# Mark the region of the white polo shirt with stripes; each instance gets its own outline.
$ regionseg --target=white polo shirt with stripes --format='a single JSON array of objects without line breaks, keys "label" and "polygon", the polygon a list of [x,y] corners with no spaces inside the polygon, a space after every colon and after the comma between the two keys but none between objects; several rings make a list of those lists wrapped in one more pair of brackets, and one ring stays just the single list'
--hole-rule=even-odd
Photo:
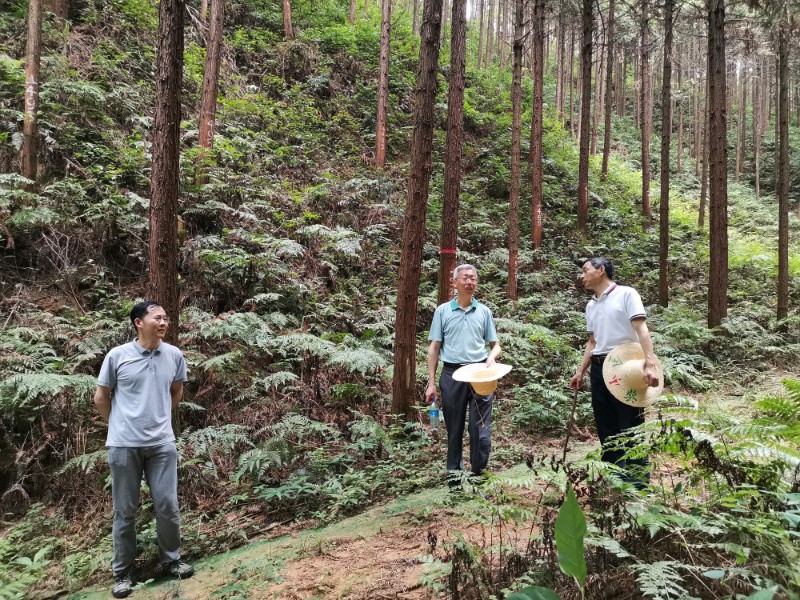
[{"label": "white polo shirt with stripes", "polygon": [[631,321],[636,318],[646,318],[646,313],[640,296],[636,290],[630,287],[622,286],[613,283],[598,297],[593,297],[587,305],[586,310],[587,332],[593,335],[596,342],[592,355],[605,355],[621,344],[639,341]]}]

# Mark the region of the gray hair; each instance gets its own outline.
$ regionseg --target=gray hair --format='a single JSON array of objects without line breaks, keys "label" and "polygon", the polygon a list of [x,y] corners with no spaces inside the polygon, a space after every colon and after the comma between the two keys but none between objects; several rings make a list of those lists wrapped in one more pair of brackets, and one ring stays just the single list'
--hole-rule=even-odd
[{"label": "gray hair", "polygon": [[454,269],[453,274],[453,279],[457,279],[459,273],[463,270],[471,270],[475,272],[476,278],[478,278],[478,274],[477,270],[473,265],[464,263],[458,266]]},{"label": "gray hair", "polygon": [[614,280],[614,266],[608,258],[604,257],[593,257],[588,260],[596,270],[603,267],[607,276],[610,280]]}]

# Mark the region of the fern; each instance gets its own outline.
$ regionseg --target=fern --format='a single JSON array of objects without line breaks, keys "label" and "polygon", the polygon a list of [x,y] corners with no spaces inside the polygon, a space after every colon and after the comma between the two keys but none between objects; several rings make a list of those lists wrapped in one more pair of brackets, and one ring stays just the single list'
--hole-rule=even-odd
[{"label": "fern", "polygon": [[673,561],[660,561],[650,564],[636,564],[631,567],[636,574],[636,579],[639,589],[644,596],[656,600],[699,600],[690,595],[683,585],[683,578],[679,572],[678,568],[686,568],[683,564]]},{"label": "fern", "polygon": [[354,372],[365,374],[378,370],[387,368],[390,364],[385,355],[374,348],[360,344],[358,347],[340,348],[336,348],[330,355],[326,361],[330,364],[345,367],[352,373]]},{"label": "fern", "polygon": [[249,437],[250,428],[244,425],[232,424],[208,427],[194,431],[188,431],[183,434],[178,441],[179,450],[183,452],[190,449],[195,456],[211,457],[217,454],[232,454],[237,447],[244,445],[252,446]]},{"label": "fern", "polygon": [[32,373],[15,375],[0,382],[0,409],[13,411],[23,407],[37,410],[43,407],[35,404],[42,397],[53,397],[70,390],[74,395],[87,397],[96,387],[96,378],[88,375],[66,375],[50,373]]},{"label": "fern", "polygon": [[94,452],[77,456],[68,461],[56,474],[61,475],[73,469],[77,469],[85,473],[90,473],[96,469],[99,463],[107,463],[108,452],[105,448]]},{"label": "fern", "polygon": [[275,353],[287,358],[300,359],[304,353],[324,359],[332,354],[335,349],[335,345],[312,334],[308,333],[294,333],[276,337],[271,340],[271,345]]},{"label": "fern", "polygon": [[291,372],[285,371],[281,371],[267,375],[262,378],[253,380],[253,386],[260,386],[269,391],[280,389],[290,383],[299,379],[297,375]]},{"label": "fern", "polygon": [[233,477],[234,482],[239,480],[246,475],[254,481],[260,481],[268,471],[282,467],[291,457],[290,447],[286,440],[279,436],[271,438],[256,448],[245,453],[239,457],[238,468]]}]

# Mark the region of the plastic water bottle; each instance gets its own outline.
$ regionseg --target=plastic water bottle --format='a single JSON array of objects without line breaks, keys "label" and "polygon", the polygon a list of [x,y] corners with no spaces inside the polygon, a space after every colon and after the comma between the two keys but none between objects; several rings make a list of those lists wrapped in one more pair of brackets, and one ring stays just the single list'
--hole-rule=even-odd
[{"label": "plastic water bottle", "polygon": [[429,419],[430,429],[433,431],[437,431],[439,428],[439,422],[440,418],[439,413],[439,409],[436,402],[436,396],[432,397],[432,398],[429,410]]}]

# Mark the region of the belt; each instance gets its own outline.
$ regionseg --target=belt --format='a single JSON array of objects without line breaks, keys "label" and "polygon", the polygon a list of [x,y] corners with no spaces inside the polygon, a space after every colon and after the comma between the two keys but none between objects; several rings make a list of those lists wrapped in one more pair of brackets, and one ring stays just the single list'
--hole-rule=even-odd
[{"label": "belt", "polygon": [[455,363],[443,362],[443,365],[444,369],[449,370],[455,370],[468,365],[473,364],[477,364],[475,363]]},{"label": "belt", "polygon": [[592,363],[597,364],[603,364],[607,356],[607,354],[603,354],[601,355],[592,355]]}]

